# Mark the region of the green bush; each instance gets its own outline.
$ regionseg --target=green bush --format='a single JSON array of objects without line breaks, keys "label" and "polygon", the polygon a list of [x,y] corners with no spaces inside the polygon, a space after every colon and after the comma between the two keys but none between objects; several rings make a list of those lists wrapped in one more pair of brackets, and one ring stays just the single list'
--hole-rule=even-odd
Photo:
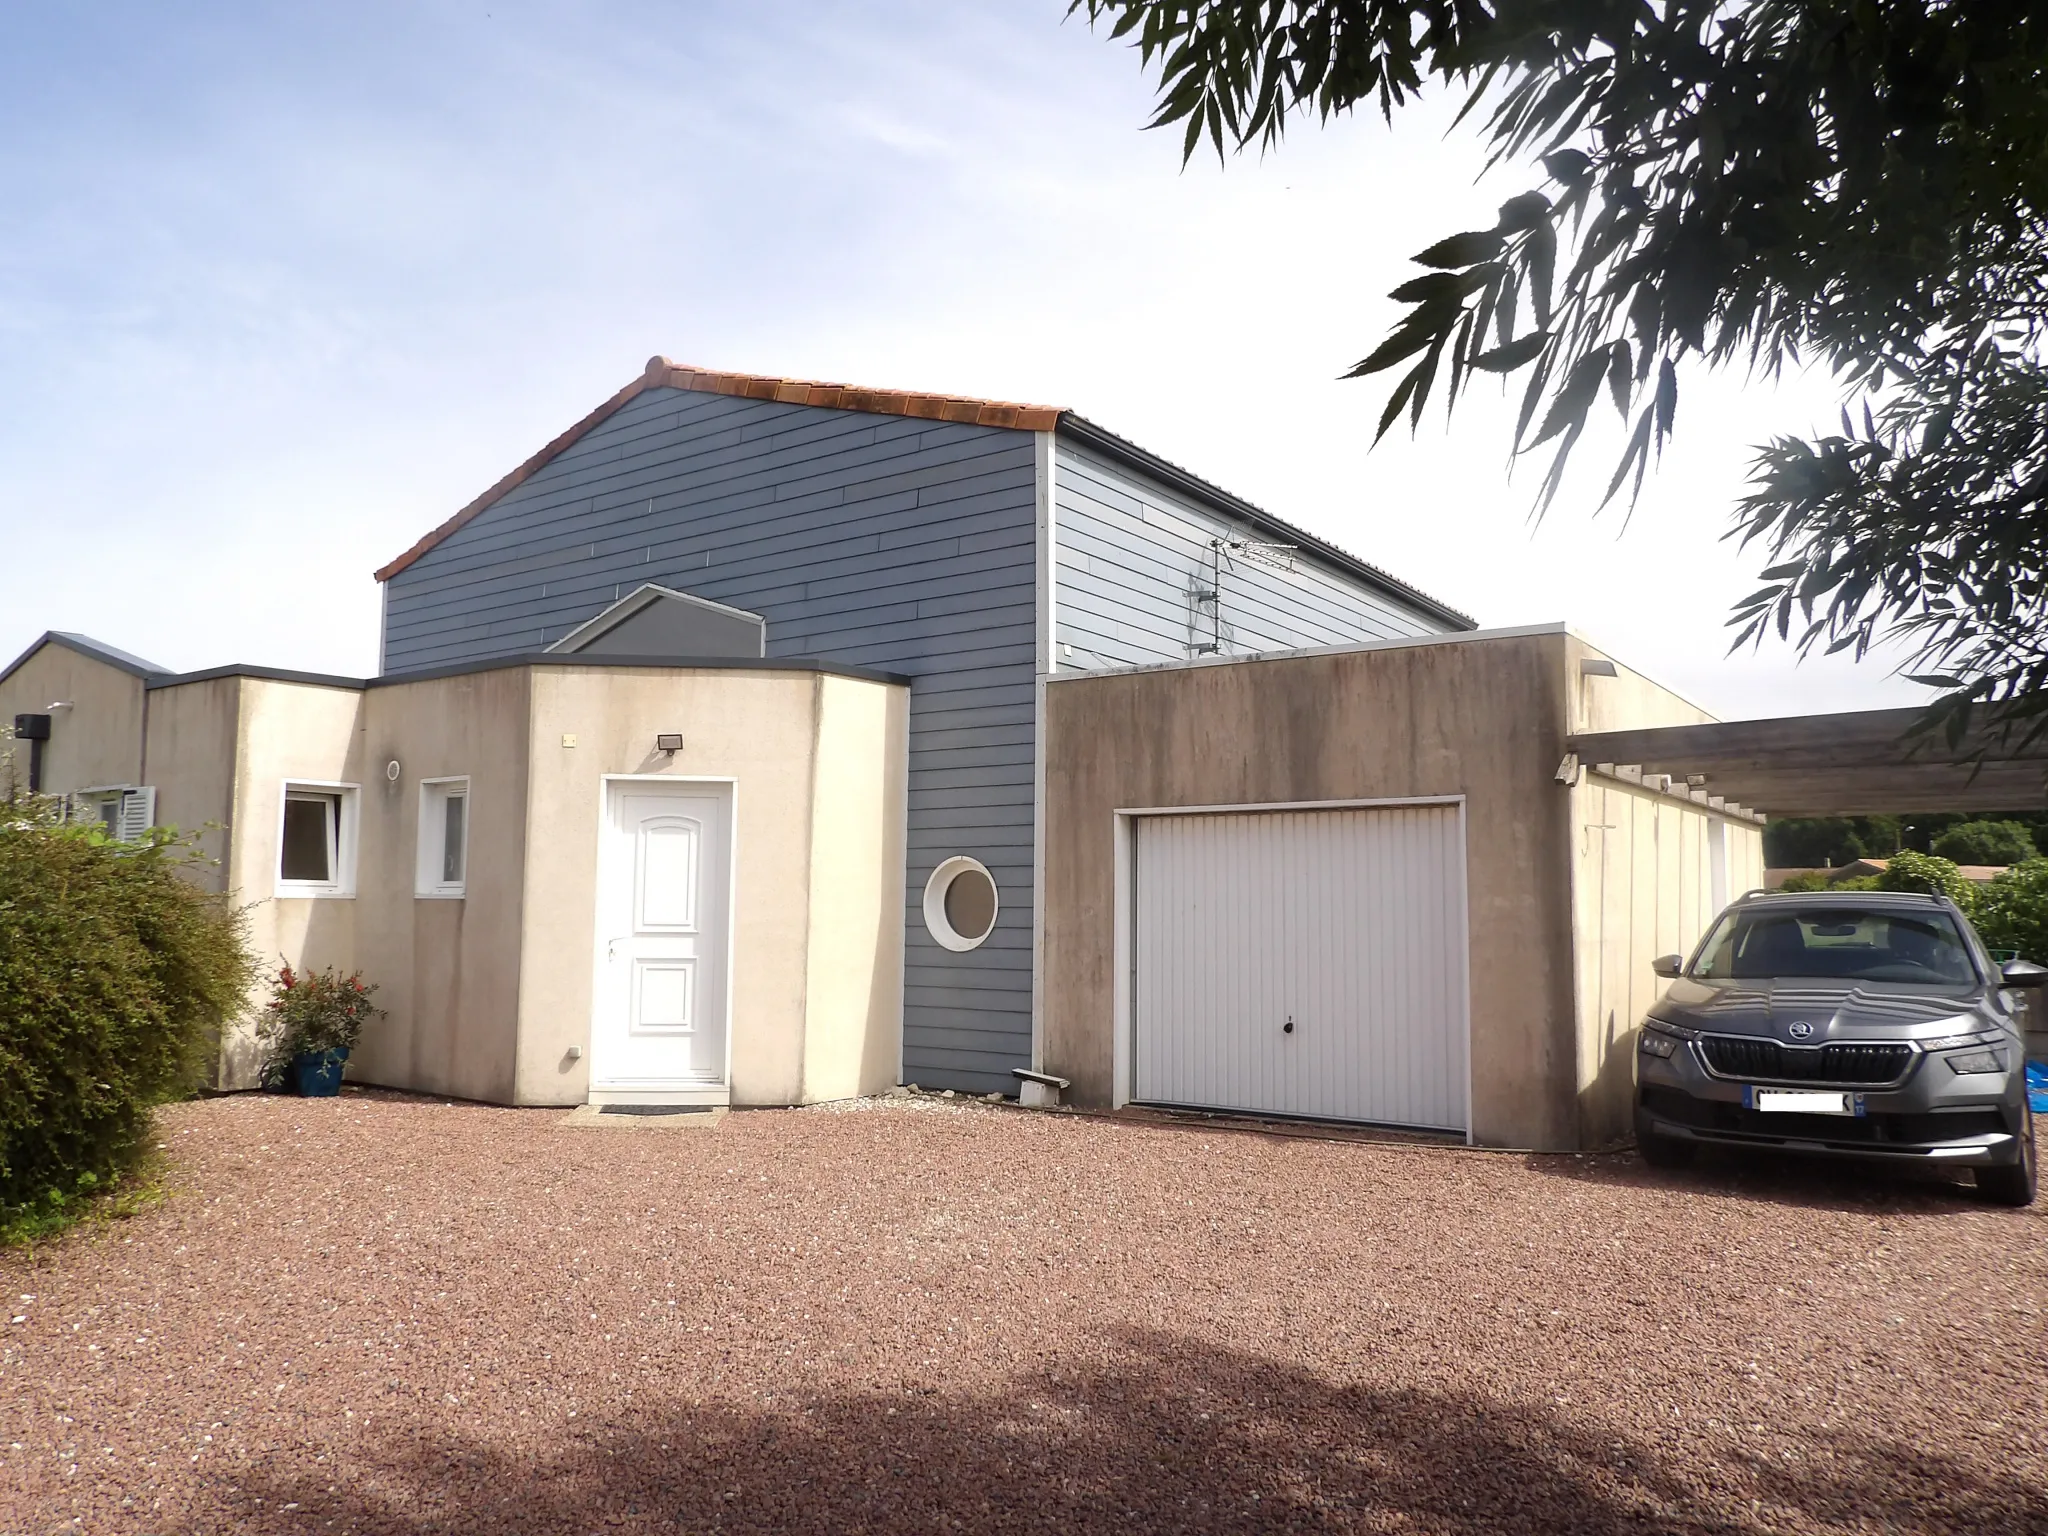
[{"label": "green bush", "polygon": [[1782,892],[1815,892],[1828,890],[1832,887],[1825,870],[1807,870],[1788,876],[1779,888]]},{"label": "green bush", "polygon": [[1975,887],[1961,875],[1956,864],[1947,858],[1903,850],[1890,857],[1885,870],[1876,878],[1876,890],[1947,895],[1967,912],[1972,908],[1976,893]]},{"label": "green bush", "polygon": [[2037,851],[2028,827],[2020,822],[2008,820],[1981,820],[1962,823],[1945,830],[1932,841],[1931,849],[1934,854],[1962,865],[2013,866],[2037,857]]},{"label": "green bush", "polygon": [[205,1047],[223,1020],[238,1011],[255,974],[241,915],[227,900],[183,878],[180,870],[198,858],[189,844],[163,832],[142,843],[113,843],[99,829],[57,826],[48,801],[0,800],[0,1227],[10,1227],[107,1188],[135,1170],[145,1149],[151,1108],[187,1093],[196,1085]]},{"label": "green bush", "polygon": [[1973,921],[1988,948],[2016,951],[2022,958],[2048,966],[2048,858],[2036,858],[2009,868],[1979,889]]}]

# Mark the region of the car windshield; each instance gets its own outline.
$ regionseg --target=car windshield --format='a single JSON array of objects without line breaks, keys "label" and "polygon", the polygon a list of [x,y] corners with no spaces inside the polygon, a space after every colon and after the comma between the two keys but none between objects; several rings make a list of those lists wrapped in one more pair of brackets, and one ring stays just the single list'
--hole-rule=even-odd
[{"label": "car windshield", "polygon": [[1826,906],[1807,909],[1775,907],[1725,912],[1701,951],[1691,973],[1701,979],[1817,978],[1906,983],[1969,984],[1978,979],[1966,945],[1953,920],[1946,913]]}]

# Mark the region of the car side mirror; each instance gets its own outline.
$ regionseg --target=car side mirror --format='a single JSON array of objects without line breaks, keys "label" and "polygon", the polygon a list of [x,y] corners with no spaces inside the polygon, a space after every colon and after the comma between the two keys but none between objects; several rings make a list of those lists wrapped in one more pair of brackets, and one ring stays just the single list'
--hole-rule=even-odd
[{"label": "car side mirror", "polygon": [[1662,978],[1677,978],[1682,974],[1683,964],[1683,956],[1676,954],[1669,954],[1655,958],[1652,963],[1653,973]]},{"label": "car side mirror", "polygon": [[2001,969],[2001,985],[2008,987],[2040,987],[2048,983],[2048,968],[2024,959],[2015,959],[2004,963]]}]

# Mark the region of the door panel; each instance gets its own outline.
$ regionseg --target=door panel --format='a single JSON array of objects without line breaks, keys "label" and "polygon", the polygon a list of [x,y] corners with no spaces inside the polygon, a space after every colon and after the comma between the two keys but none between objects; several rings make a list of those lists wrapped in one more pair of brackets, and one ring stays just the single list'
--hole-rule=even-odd
[{"label": "door panel", "polygon": [[727,949],[730,920],[731,793],[726,786],[617,781],[610,784],[599,872],[599,939],[592,1036],[592,1097],[622,1096],[653,1102],[672,1090],[681,1101],[726,1084],[728,1017]]},{"label": "door panel", "polygon": [[1133,1092],[1139,1100],[1463,1130],[1467,1117],[1466,941],[1463,834],[1456,806],[1149,817],[1136,823]]}]

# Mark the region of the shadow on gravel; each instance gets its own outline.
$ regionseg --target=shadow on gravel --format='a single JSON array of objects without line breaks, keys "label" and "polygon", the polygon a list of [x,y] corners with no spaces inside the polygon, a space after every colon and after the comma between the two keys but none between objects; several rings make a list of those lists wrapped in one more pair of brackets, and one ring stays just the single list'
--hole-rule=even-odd
[{"label": "shadow on gravel", "polygon": [[1526,1159],[1526,1167],[1548,1176],[1617,1187],[1709,1193],[1775,1205],[1890,1215],[1950,1215],[1962,1210],[1995,1210],[1980,1199],[1967,1173],[1934,1165],[1866,1163],[1769,1151],[1740,1151],[1703,1147],[1694,1166],[1681,1170],[1652,1170],[1631,1152],[1581,1156],[1536,1155]]},{"label": "shadow on gravel", "polygon": [[1089,1363],[1051,1363],[991,1395],[951,1394],[930,1385],[747,1409],[666,1404],[611,1422],[580,1422],[535,1460],[431,1419],[392,1428],[319,1470],[284,1458],[240,1470],[233,1528],[252,1533],[594,1532],[603,1530],[829,1532],[1493,1531],[1611,1536],[1661,1530],[1742,1533],[1820,1526],[1910,1533],[2048,1530],[2048,1490],[1873,1441],[1808,1447],[1818,1458],[1790,1466],[1674,1438],[1658,1445],[1626,1444],[1546,1410],[1494,1410],[1427,1391],[1341,1388],[1294,1368],[1171,1335],[1121,1334]]}]

